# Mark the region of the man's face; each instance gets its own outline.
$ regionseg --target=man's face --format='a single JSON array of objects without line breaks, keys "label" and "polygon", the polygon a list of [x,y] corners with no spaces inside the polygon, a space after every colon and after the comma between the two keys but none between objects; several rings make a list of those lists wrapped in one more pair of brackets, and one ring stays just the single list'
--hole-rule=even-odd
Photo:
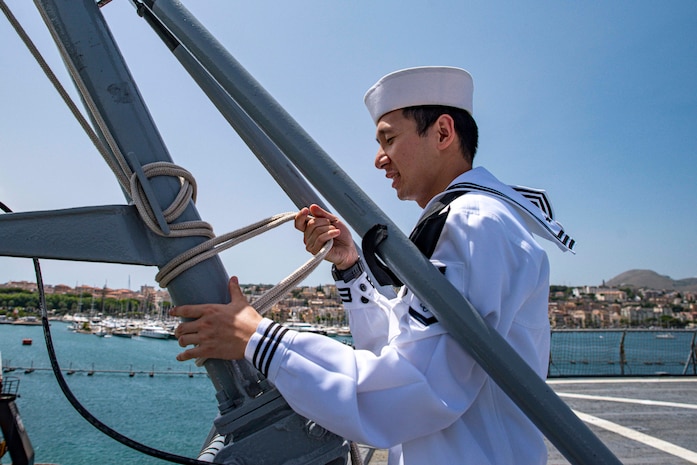
[{"label": "man's face", "polygon": [[416,122],[403,116],[402,110],[397,110],[386,114],[380,118],[376,130],[376,137],[380,146],[375,159],[376,168],[385,170],[387,178],[392,180],[392,187],[396,190],[398,198],[402,200],[414,200],[423,208],[426,204],[439,190],[434,191],[434,181],[438,168],[435,162],[432,132],[435,128],[431,127],[423,138],[417,132]]}]

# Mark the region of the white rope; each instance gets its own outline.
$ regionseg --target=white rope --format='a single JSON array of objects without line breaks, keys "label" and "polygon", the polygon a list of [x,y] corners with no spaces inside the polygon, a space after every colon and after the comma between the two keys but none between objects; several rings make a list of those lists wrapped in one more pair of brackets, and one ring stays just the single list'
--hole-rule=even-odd
[{"label": "white rope", "polygon": [[[171,204],[161,212],[171,231],[166,235],[157,223],[156,217],[144,191],[141,181],[130,166],[110,132],[89,93],[80,79],[73,79],[83,97],[84,101],[106,141],[106,146],[75,104],[3,0],[0,0],[0,7],[37,62],[116,177],[123,190],[127,192],[147,227],[157,235],[169,237],[203,236],[209,239],[174,258],[160,269],[155,279],[163,288],[184,271],[243,241],[258,235],[295,218],[294,212],[276,215],[235,231],[216,237],[210,224],[201,220],[173,223],[188,207],[190,201],[196,202],[196,183],[192,174],[180,166],[167,162],[156,162],[141,166],[146,179],[158,176],[169,176],[179,178],[180,189]],[[294,287],[319,265],[334,244],[330,239],[316,255],[257,299],[252,305],[262,315],[272,308],[290,289]],[[200,461],[213,462],[217,454],[225,445],[223,436],[217,434],[199,456]],[[78,76],[69,59],[63,59],[72,76]],[[202,365],[206,359],[196,359],[196,365]],[[100,6],[111,0],[100,0]]]},{"label": "white rope", "polygon": [[[89,111],[106,141],[105,145],[69,95],[31,40],[7,6],[4,1],[0,1],[0,7],[19,36],[57,91],[67,106],[114,174],[122,188],[131,198],[148,228],[159,235],[165,235],[158,226],[152,208],[146,200],[145,194],[136,174],[130,167],[118,144],[113,137],[84,84],[68,58],[63,60],[72,76],[78,76],[73,81],[78,88]],[[192,175],[186,170],[172,163],[164,162],[155,162],[141,167],[147,178],[158,176],[169,176],[178,177],[180,182],[180,190],[171,205],[162,212],[172,231],[168,236],[174,237],[193,236],[214,237],[211,226],[207,222],[199,221],[170,224],[187,208],[189,199],[196,199],[196,184]]]},{"label": "white rope", "polygon": [[[155,279],[159,282],[162,287],[166,287],[169,282],[184,271],[201,262],[235,245],[279,226],[284,223],[294,219],[295,213],[289,212],[273,216],[232,232],[213,238],[198,245],[177,256],[161,268]],[[325,250],[328,244],[331,249],[331,243],[328,242],[322,250],[309,261],[303,265],[287,278],[279,283],[279,285],[299,273],[299,280],[301,280],[314,269],[325,256],[329,249]],[[292,281],[299,281],[295,277]],[[271,289],[267,293],[275,290]]]},{"label": "white rope", "polygon": [[[330,239],[316,255],[284,279],[267,291],[250,305],[260,314],[263,315],[275,305],[288,291],[294,287],[319,265],[331,248],[334,240]],[[207,360],[208,358],[200,357],[195,359],[195,365],[201,367]]]},{"label": "white rope", "polygon": [[330,239],[315,256],[309,260],[287,277],[265,293],[258,299],[252,303],[252,305],[262,316],[291,289],[294,287],[319,265],[331,248],[334,241]]},{"label": "white rope", "polygon": [[142,166],[143,172],[148,179],[158,176],[170,176],[179,178],[180,189],[171,204],[162,213],[170,228],[169,234],[165,234],[158,225],[151,206],[147,200],[142,186],[136,173],[131,173],[129,185],[129,193],[143,221],[150,230],[161,236],[172,237],[203,236],[211,238],[216,237],[209,223],[202,221],[192,221],[176,223],[171,223],[178,218],[188,206],[190,200],[196,201],[196,183],[192,174],[180,166],[167,162],[155,162]]},{"label": "white rope", "polygon": [[[54,87],[87,135],[114,173],[119,171],[115,165],[116,161],[110,155],[107,148],[103,145],[95,132],[80,111],[38,50],[9,8],[4,1],[0,1],[0,7],[24,44],[35,59],[40,67]],[[127,182],[128,178],[117,174],[117,178],[122,188],[127,189]],[[80,80],[73,80],[76,84]],[[64,60],[67,66],[68,60]],[[109,137],[106,133],[104,137]],[[88,95],[84,91],[83,94]]]},{"label": "white rope", "polygon": [[[116,177],[123,190],[129,195],[146,226],[157,235],[171,237],[203,236],[209,239],[174,258],[160,269],[155,278],[163,289],[182,272],[245,240],[274,228],[294,218],[294,212],[276,215],[230,233],[216,237],[210,224],[202,220],[173,223],[187,208],[190,200],[196,202],[196,183],[192,174],[180,166],[167,162],[156,162],[141,166],[146,179],[158,176],[178,177],[180,189],[171,204],[161,212],[171,232],[165,234],[160,227],[152,207],[148,201],[140,179],[130,167],[126,158],[113,137],[84,84],[78,77],[73,79],[81,94],[88,109],[106,141],[105,145],[69,95],[4,1],[0,0],[0,7],[17,33]],[[255,307],[262,315],[270,308],[289,290],[305,278],[324,258],[333,245],[330,240],[319,253],[271,289],[255,302]],[[71,75],[79,76],[69,59],[63,59]]]}]

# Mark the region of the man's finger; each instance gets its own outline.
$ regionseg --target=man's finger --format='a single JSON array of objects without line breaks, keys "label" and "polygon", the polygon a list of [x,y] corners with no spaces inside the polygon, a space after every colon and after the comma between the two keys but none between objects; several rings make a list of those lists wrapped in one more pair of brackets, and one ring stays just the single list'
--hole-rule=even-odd
[{"label": "man's finger", "polygon": [[199,318],[202,314],[202,312],[199,305],[184,305],[178,306],[172,308],[169,313],[172,316],[194,319]]},{"label": "man's finger", "polygon": [[239,300],[241,298],[245,298],[239,285],[239,280],[237,276],[232,276],[229,281],[228,286],[229,284],[229,292],[231,297],[231,301]]},{"label": "man's finger", "polygon": [[199,357],[201,351],[199,347],[196,347],[192,348],[182,352],[175,357],[179,361],[185,361]]},{"label": "man's finger", "polygon": [[305,231],[309,214],[309,210],[306,206],[298,212],[295,217],[294,224],[295,228],[303,233]]},{"label": "man's finger", "polygon": [[314,204],[310,206],[309,210],[311,215],[316,217],[319,218],[327,218],[333,221],[334,221],[338,218],[319,206],[315,204]]},{"label": "man's finger", "polygon": [[178,337],[178,343],[181,347],[185,347],[191,345],[195,345],[197,342],[197,337],[195,333],[190,333],[192,334],[184,334]]},{"label": "man's finger", "polygon": [[197,333],[198,327],[195,320],[191,321],[185,322],[179,324],[175,329],[175,337],[179,338],[180,337],[185,334]]}]

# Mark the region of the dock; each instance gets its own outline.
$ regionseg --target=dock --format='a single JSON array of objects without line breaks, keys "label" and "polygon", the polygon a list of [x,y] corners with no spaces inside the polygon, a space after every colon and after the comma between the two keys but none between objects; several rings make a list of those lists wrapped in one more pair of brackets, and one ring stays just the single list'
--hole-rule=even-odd
[{"label": "dock", "polygon": [[[61,367],[61,372],[68,376],[76,374],[85,374],[89,377],[99,373],[106,374],[126,374],[131,377],[138,375],[146,375],[153,377],[156,375],[185,375],[190,377],[199,376],[208,376],[207,372],[200,370],[192,371],[170,370],[157,370],[153,369],[149,370],[139,369],[101,369],[65,368]],[[3,367],[3,373],[21,372],[25,374],[30,374],[35,371],[52,371],[52,367],[36,367],[32,365],[28,366],[9,366],[7,365]]]}]

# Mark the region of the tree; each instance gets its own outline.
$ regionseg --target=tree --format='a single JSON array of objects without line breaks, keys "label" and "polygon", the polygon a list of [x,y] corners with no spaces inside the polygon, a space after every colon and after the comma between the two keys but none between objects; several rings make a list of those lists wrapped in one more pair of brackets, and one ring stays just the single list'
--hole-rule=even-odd
[{"label": "tree", "polygon": [[628,301],[629,300],[633,299],[636,295],[636,294],[633,288],[629,287],[623,287],[625,288],[620,288],[620,290],[625,292],[627,296]]}]

